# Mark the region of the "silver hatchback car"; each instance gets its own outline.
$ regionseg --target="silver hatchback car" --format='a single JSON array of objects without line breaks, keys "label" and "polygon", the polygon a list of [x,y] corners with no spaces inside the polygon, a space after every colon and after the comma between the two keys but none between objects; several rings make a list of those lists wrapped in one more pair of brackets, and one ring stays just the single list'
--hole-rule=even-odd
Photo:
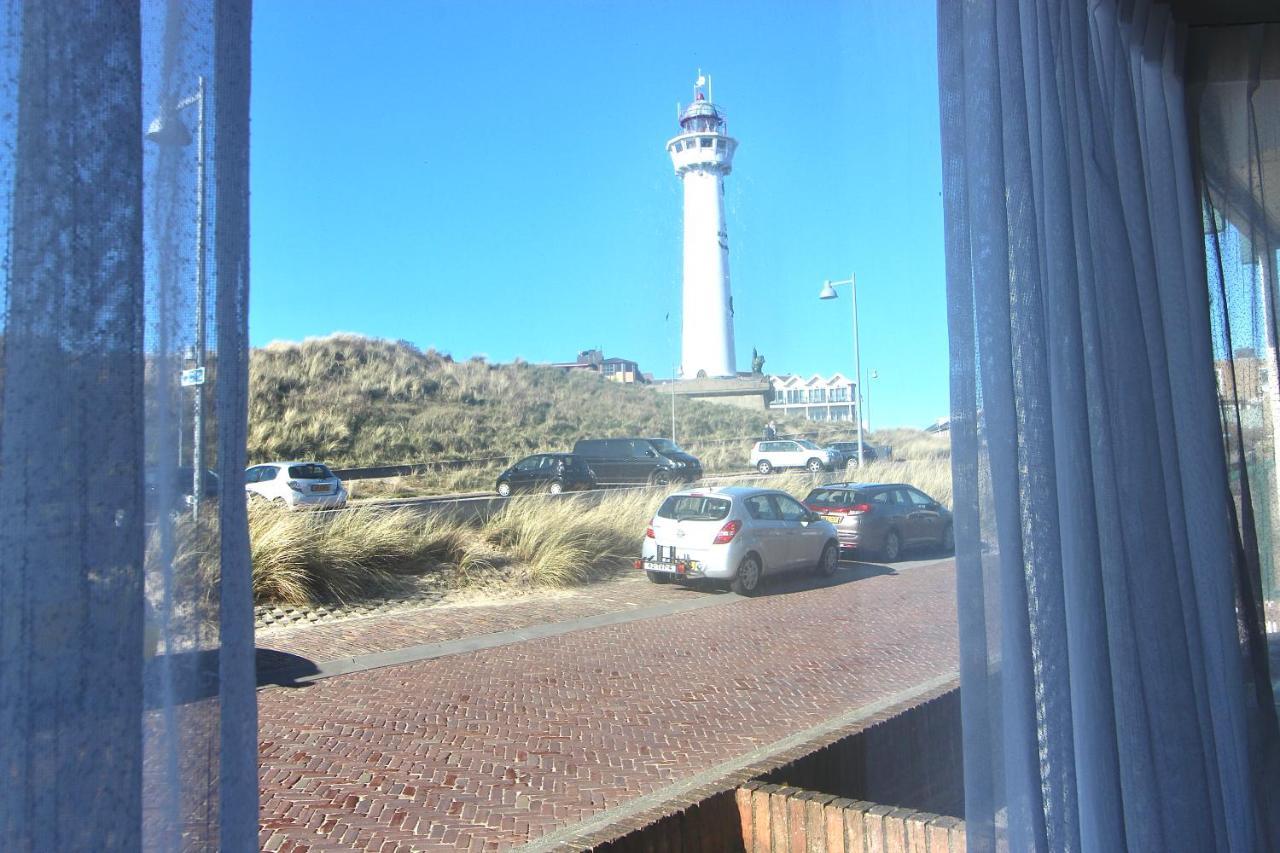
[{"label": "silver hatchback car", "polygon": [[646,571],[650,580],[659,583],[707,578],[728,581],[734,591],[745,596],[758,594],[764,576],[792,570],[815,568],[829,576],[838,569],[839,547],[835,527],[789,495],[777,490],[742,487],[690,489],[667,496],[646,531],[641,559],[635,561],[635,568]]}]

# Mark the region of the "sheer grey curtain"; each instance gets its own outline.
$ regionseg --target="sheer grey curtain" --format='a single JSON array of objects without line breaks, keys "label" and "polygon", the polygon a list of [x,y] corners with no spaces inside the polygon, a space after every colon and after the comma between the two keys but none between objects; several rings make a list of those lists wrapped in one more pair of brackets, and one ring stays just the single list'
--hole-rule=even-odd
[{"label": "sheer grey curtain", "polygon": [[257,832],[256,730],[251,595],[242,481],[247,381],[247,178],[249,2],[129,2],[0,0],[0,219],[7,240],[0,280],[4,303],[0,372],[0,775],[0,850],[253,849]]},{"label": "sheer grey curtain", "polygon": [[1045,0],[938,2],[938,22],[952,382],[952,421],[967,818],[971,849],[1060,850],[1258,850],[1274,843],[1276,719],[1251,598],[1257,564],[1237,526],[1219,416],[1201,198],[1186,109],[1185,32],[1164,5],[1142,2]]}]

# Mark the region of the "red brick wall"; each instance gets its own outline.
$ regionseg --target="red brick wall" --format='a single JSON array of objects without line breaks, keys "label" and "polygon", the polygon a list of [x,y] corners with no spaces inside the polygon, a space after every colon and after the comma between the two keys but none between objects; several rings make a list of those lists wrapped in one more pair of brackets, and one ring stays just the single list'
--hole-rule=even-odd
[{"label": "red brick wall", "polygon": [[736,794],[743,848],[748,853],[966,853],[965,823],[955,818],[849,799],[785,786],[750,782],[739,788]]}]

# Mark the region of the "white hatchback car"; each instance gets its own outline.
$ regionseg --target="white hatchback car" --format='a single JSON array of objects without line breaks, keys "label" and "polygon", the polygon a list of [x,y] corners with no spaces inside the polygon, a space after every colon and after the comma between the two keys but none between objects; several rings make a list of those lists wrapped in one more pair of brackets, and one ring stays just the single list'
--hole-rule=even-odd
[{"label": "white hatchback car", "polygon": [[817,567],[825,576],[837,572],[839,552],[836,528],[786,493],[774,490],[743,487],[725,487],[679,491],[666,498],[648,527],[642,548],[642,557],[633,564],[646,572],[655,584],[704,578],[729,581],[733,591],[743,595],[757,595],[764,575]]},{"label": "white hatchback car", "polygon": [[838,452],[822,448],[808,440],[777,439],[757,442],[751,451],[750,464],[762,474],[767,474],[776,469],[793,468],[804,468],[813,473],[834,469],[843,457]]},{"label": "white hatchback car", "polygon": [[290,508],[338,509],[346,505],[348,494],[341,482],[325,465],[314,462],[282,462],[252,466],[246,470],[246,496],[249,501],[262,500]]}]

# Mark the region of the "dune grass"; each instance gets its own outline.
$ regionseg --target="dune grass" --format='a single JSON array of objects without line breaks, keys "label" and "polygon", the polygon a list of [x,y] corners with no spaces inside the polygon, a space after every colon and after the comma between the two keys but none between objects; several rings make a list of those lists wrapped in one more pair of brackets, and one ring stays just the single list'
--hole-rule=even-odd
[{"label": "dune grass", "polygon": [[[533,497],[509,500],[493,515],[478,521],[459,521],[436,514],[363,507],[326,515],[282,512],[273,507],[254,508],[250,513],[255,598],[261,603],[304,604],[323,601],[347,601],[391,590],[408,579],[433,574],[449,588],[501,587],[510,590],[575,586],[624,572],[639,552],[644,529],[668,491],[657,489],[634,489],[555,499]],[[813,487],[837,480],[907,482],[949,505],[952,500],[949,459],[937,456],[870,463],[860,475],[855,468],[845,476],[794,471],[762,478],[745,476],[716,484],[767,486],[803,499]]]},{"label": "dune grass", "polygon": [[455,588],[489,585],[521,588],[570,586],[605,577],[625,568],[637,554],[645,526],[665,493],[655,490],[630,490],[606,494],[598,500],[528,498],[510,501],[489,518],[475,522],[458,521],[437,514],[355,507],[344,513],[318,514],[281,511],[273,507],[255,508],[250,515],[255,601],[296,605],[328,601],[344,602],[393,590],[407,579],[434,573],[443,585]]}]

